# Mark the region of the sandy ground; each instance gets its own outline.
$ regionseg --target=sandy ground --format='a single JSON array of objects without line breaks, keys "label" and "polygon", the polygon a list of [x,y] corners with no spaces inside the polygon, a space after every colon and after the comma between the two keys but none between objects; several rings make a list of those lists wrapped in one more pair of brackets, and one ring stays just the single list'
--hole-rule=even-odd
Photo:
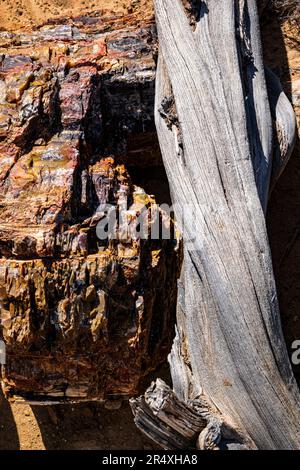
[{"label": "sandy ground", "polygon": [[[137,429],[134,423],[132,413],[128,401],[118,402],[111,402],[107,405],[94,402],[78,404],[42,406],[33,406],[26,403],[8,402],[3,395],[0,388],[0,450],[142,450],[155,450],[160,448]],[[171,385],[169,369],[165,363],[150,377],[144,379],[141,387],[144,391],[156,377],[162,378],[167,384]]]},{"label": "sandy ground", "polygon": [[[0,450],[9,449],[33,450],[38,449],[144,449],[149,450],[155,446],[136,429],[128,404],[123,403],[119,410],[106,410],[101,405],[93,403],[88,405],[40,407],[24,404],[8,403],[0,394]],[[288,343],[300,336],[300,323],[299,319],[300,305],[300,161],[298,141],[296,150],[272,195],[268,213],[268,223],[281,309]],[[99,10],[112,8],[114,12],[126,12],[132,8],[151,8],[151,0],[132,1],[96,0],[54,0],[44,2],[40,0],[0,0],[0,28],[9,29],[29,28],[43,24],[49,19],[65,16],[76,16]],[[292,30],[285,28],[281,31],[276,21],[268,19],[264,25],[266,58],[270,66],[275,66],[285,85],[286,91],[290,96],[293,88],[298,87],[300,101],[300,72],[299,45]],[[300,367],[295,370],[300,381]],[[300,122],[300,110],[297,121]]]},{"label": "sandy ground", "polygon": [[[34,406],[24,402],[10,402],[4,397],[0,387],[0,450],[40,450],[161,450],[159,446],[154,443],[138,430],[134,423],[133,416],[128,401],[111,401],[107,404],[93,402],[78,404],[66,404],[46,406]],[[171,382],[168,365],[164,364],[152,375],[143,379],[140,389],[145,390],[156,377],[162,378],[170,386]]]},{"label": "sandy ground", "polygon": [[147,9],[152,8],[152,0],[61,0],[0,0],[0,28],[5,29],[12,30],[35,27],[39,26],[54,18],[67,17],[74,17],[104,10],[108,10],[116,14],[123,13],[130,13],[138,9],[142,13]]},{"label": "sandy ground", "polygon": [[[78,404],[42,406],[33,406],[26,403],[8,402],[3,395],[0,388],[0,450],[143,450],[155,450],[160,448],[137,429],[134,423],[132,413],[128,401],[118,402],[110,402],[106,405],[94,402]],[[168,366],[164,363],[153,375],[144,379],[141,387],[144,391],[156,377],[162,378],[167,384],[171,385],[169,370]]]}]

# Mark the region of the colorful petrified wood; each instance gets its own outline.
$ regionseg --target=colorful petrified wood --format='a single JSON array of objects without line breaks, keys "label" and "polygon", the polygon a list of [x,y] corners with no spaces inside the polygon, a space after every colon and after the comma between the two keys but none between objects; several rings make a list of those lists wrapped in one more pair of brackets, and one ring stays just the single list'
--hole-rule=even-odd
[{"label": "colorful petrified wood", "polygon": [[[156,40],[153,16],[143,20],[135,13],[126,16],[98,15],[56,21],[33,30],[16,33],[0,32],[0,272],[1,334],[6,344],[7,362],[1,373],[4,389],[8,396],[19,395],[32,399],[99,399],[114,395],[131,395],[136,392],[141,378],[166,358],[172,340],[176,301],[176,282],[181,258],[180,245],[175,239],[157,240],[120,237],[122,227],[116,226],[117,237],[104,241],[97,237],[96,228],[100,218],[99,205],[108,204],[117,207],[126,197],[128,213],[134,218],[145,205],[150,222],[154,199],[132,182],[126,167],[143,168],[160,163],[160,157],[155,139],[153,115]],[[160,212],[161,223],[173,225],[171,221]]]}]

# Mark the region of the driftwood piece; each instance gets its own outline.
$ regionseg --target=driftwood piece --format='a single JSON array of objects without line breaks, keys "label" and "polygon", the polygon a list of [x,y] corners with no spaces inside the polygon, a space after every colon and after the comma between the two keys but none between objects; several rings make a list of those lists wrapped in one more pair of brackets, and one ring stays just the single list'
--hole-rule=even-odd
[{"label": "driftwood piece", "polygon": [[[155,4],[161,56],[158,65],[156,88],[156,125],[174,204],[179,203],[182,209],[192,206],[185,219],[184,236],[194,243],[185,243],[184,270],[181,276],[177,324],[179,333],[180,350],[170,356],[174,390],[185,400],[198,388],[204,391],[220,412],[224,421],[229,422],[238,432],[246,448],[277,449],[294,449],[300,447],[300,401],[298,389],[292,372],[283,336],[264,215],[269,188],[271,168],[272,125],[262,60],[256,5],[253,0],[233,2],[228,0],[201,2],[203,10],[194,34],[179,0],[155,0]],[[160,108],[171,101],[165,93],[171,91],[174,102],[172,108],[176,110],[177,120],[166,119]],[[174,364],[174,359],[183,355],[185,350],[185,359]],[[236,23],[240,32],[236,39]],[[201,42],[196,35],[202,35]]]}]

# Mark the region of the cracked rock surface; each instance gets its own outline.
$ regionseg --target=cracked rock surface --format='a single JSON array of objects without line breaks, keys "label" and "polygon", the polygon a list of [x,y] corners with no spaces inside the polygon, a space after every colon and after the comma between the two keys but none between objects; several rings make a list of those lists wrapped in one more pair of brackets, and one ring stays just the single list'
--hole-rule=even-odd
[{"label": "cracked rock surface", "polygon": [[[103,215],[98,207],[109,203],[118,210],[125,199],[127,215],[136,220],[144,206],[151,227],[155,198],[133,183],[127,167],[146,169],[160,161],[159,152],[152,150],[155,146],[153,112],[156,49],[156,36],[152,12],[137,13],[134,9],[122,13],[101,12],[69,18],[51,18],[44,24],[0,33],[0,273],[1,333],[7,347],[7,363],[2,372],[4,390],[8,396],[20,395],[31,400],[90,399],[104,399],[110,396],[129,396],[136,393],[141,378],[166,358],[172,340],[176,301],[176,284],[181,258],[180,245],[175,235],[169,240],[154,240],[122,236],[123,227],[117,224],[115,238],[104,241],[97,238],[97,225]],[[159,221],[174,231],[173,222],[158,210]]]}]

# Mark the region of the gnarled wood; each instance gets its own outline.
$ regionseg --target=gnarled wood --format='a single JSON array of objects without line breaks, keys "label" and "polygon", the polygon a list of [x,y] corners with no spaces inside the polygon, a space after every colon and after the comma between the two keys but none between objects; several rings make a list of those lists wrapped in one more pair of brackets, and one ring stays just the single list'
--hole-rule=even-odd
[{"label": "gnarled wood", "polygon": [[169,450],[176,449],[183,447],[189,447],[194,448],[198,446],[202,449],[216,449],[221,439],[221,429],[223,424],[219,413],[207,401],[205,397],[201,396],[186,403],[178,398],[174,392],[162,380],[158,379],[148,388],[144,398],[131,399],[131,405],[135,413],[135,421],[140,429],[164,448]]},{"label": "gnarled wood", "polygon": [[[180,352],[174,350],[170,358],[174,389],[180,398],[187,400],[201,388],[220,411],[223,418],[237,430],[247,448],[276,449],[300,448],[300,396],[291,368],[281,328],[280,316],[264,215],[269,187],[271,168],[272,126],[260,45],[257,10],[254,0],[233,2],[229,0],[203,2],[199,22],[194,34],[179,0],[155,0],[156,16],[161,50],[157,75],[155,108],[157,130],[174,203],[179,203],[182,209],[192,206],[194,211],[187,211],[184,229],[185,239],[194,240],[185,245],[184,269],[180,282],[178,324]],[[174,365],[174,359],[184,354],[185,358]],[[170,92],[174,100],[173,106],[165,106],[171,103]],[[176,109],[177,121],[171,116]],[[239,33],[236,38],[236,25]]]}]

